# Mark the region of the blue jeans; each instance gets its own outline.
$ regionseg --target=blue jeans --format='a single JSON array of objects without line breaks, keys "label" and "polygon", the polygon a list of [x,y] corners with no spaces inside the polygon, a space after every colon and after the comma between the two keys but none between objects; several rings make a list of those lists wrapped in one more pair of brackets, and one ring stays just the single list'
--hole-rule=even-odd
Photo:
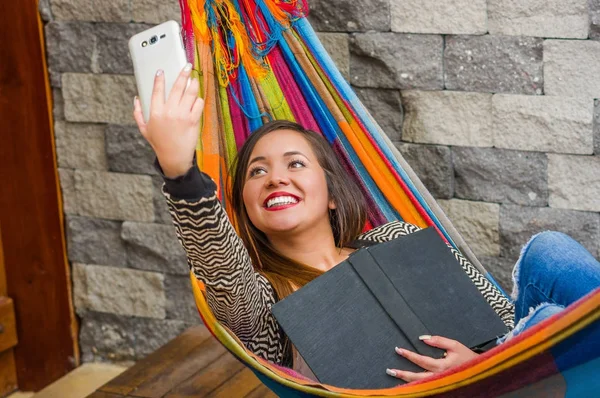
[{"label": "blue jeans", "polygon": [[512,337],[557,313],[600,286],[600,263],[580,244],[565,234],[557,232],[544,232],[534,236],[524,247],[513,271],[513,277],[514,287],[512,295],[515,306],[515,329],[502,340]]}]

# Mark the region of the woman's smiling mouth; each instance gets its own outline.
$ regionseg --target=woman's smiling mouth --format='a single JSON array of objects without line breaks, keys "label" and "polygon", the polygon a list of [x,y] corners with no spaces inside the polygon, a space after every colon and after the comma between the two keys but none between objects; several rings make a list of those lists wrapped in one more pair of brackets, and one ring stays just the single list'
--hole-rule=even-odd
[{"label": "woman's smiling mouth", "polygon": [[267,198],[264,203],[264,208],[269,211],[282,210],[294,206],[300,202],[300,199],[294,195],[292,195],[285,193],[273,193]]}]

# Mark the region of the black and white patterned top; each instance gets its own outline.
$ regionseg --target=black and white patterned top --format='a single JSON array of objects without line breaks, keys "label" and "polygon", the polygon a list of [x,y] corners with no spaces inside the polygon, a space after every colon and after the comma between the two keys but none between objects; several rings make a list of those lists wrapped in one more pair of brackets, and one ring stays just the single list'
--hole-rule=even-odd
[{"label": "black and white patterned top", "polygon": [[[269,310],[276,300],[274,290],[266,278],[254,270],[248,252],[230,222],[215,193],[216,186],[208,176],[194,167],[183,176],[173,179],[165,178],[163,189],[178,238],[187,255],[188,263],[193,274],[206,285],[207,302],[218,321],[231,330],[254,353],[278,364],[289,366],[291,358],[286,342],[287,338]],[[514,305],[466,259],[452,247],[453,253],[465,271],[482,294],[510,329],[514,328]],[[384,242],[420,230],[414,225],[399,221],[386,224],[361,235],[358,239],[378,242]],[[156,161],[155,166],[162,173]]]}]

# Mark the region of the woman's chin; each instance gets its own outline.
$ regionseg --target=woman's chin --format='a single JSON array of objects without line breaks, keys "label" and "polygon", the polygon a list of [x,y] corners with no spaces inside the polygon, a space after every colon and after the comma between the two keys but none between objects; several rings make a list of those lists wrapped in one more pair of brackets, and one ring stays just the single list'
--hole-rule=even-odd
[{"label": "woman's chin", "polygon": [[281,213],[281,216],[275,215],[262,220],[263,222],[259,229],[268,235],[274,234],[279,235],[283,235],[297,232],[303,228],[303,217],[295,217],[290,214],[285,215]]},{"label": "woman's chin", "polygon": [[298,229],[300,223],[294,222],[290,222],[290,220],[282,220],[282,222],[269,223],[264,230],[268,230],[270,234],[284,234],[291,233]]}]

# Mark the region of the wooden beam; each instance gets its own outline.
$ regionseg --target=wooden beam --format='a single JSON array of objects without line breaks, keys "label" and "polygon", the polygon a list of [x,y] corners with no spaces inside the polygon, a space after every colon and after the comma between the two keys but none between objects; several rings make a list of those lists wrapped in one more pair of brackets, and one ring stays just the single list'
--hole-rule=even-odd
[{"label": "wooden beam", "polygon": [[0,57],[0,179],[2,186],[0,197],[0,224],[2,228],[3,251],[6,270],[7,293],[14,301],[19,344],[14,348],[19,387],[23,390],[38,390],[62,376],[78,364],[77,335],[70,289],[70,277],[65,246],[62,209],[58,179],[51,115],[51,98],[44,52],[42,26],[35,0],[20,1],[4,1],[0,15],[0,34],[2,50]]},{"label": "wooden beam", "polygon": [[[2,233],[0,224],[0,302],[6,302],[10,301],[10,307],[8,313],[4,312],[9,318],[4,320],[0,319],[0,345],[4,342],[5,350],[0,353],[0,396],[4,396],[12,392],[18,388],[15,361],[13,346],[17,344],[15,320],[14,307],[11,299],[6,296],[6,284],[4,258],[2,248]],[[11,335],[6,338],[4,334],[7,329]],[[7,319],[10,325],[5,325]]]}]

